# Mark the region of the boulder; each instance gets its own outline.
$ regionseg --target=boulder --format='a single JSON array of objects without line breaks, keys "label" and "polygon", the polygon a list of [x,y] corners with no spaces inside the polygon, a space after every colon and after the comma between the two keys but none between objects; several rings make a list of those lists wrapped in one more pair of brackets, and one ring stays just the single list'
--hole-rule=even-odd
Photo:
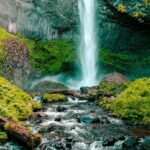
[{"label": "boulder", "polygon": [[107,139],[103,141],[102,145],[105,146],[113,146],[117,140],[114,138],[109,138],[111,139]]},{"label": "boulder", "polygon": [[69,88],[64,85],[60,83],[49,81],[42,81],[38,83],[32,87],[31,91],[38,93],[45,93],[52,92],[58,90],[66,90]]},{"label": "boulder", "polygon": [[148,136],[144,138],[144,142],[141,143],[141,149],[144,150],[150,150],[150,136]]},{"label": "boulder", "polygon": [[63,112],[67,110],[67,108],[62,106],[58,106],[56,109],[57,112]]},{"label": "boulder", "polygon": [[80,123],[88,123],[86,124],[99,123],[100,121],[100,119],[93,113],[91,113],[91,114],[79,117],[78,120]]},{"label": "boulder", "polygon": [[122,147],[128,149],[133,149],[139,144],[138,139],[138,138],[131,137],[129,138],[123,143]]},{"label": "boulder", "polygon": [[104,77],[101,81],[102,82],[115,83],[122,83],[130,81],[128,79],[128,78],[121,74],[117,72],[113,72],[113,73],[108,74],[105,76]]},{"label": "boulder", "polygon": [[61,122],[61,116],[60,115],[56,117],[55,119],[56,120],[54,121]]}]

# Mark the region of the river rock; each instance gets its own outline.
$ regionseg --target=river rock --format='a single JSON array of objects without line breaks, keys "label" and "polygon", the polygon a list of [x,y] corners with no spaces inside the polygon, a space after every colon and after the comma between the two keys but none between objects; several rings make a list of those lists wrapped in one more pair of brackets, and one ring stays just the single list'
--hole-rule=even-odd
[{"label": "river rock", "polygon": [[56,109],[57,112],[63,112],[67,110],[67,108],[62,106],[58,106]]},{"label": "river rock", "polygon": [[113,146],[117,140],[115,138],[111,138],[109,139],[105,139],[107,140],[103,141],[102,145],[105,146]]},{"label": "river rock", "polygon": [[90,114],[88,115],[79,117],[78,120],[80,123],[88,123],[86,124],[99,123],[100,121],[100,119],[94,114]]},{"label": "river rock", "polygon": [[131,149],[132,147],[132,149],[136,147],[139,143],[138,140],[138,138],[131,137],[127,139],[122,145],[123,148],[129,149],[130,148]]},{"label": "river rock", "polygon": [[61,122],[61,116],[60,115],[56,117],[55,119],[56,120],[54,121]]},{"label": "river rock", "polygon": [[98,89],[98,86],[93,86],[91,87],[81,87],[80,90],[81,94],[88,94]]},{"label": "river rock", "polygon": [[38,93],[46,93],[58,90],[64,90],[68,89],[66,86],[60,83],[49,81],[42,81],[38,83],[32,87],[31,91]]},{"label": "river rock", "polygon": [[144,150],[150,150],[150,136],[148,136],[144,138],[144,142],[141,143],[141,149]]},{"label": "river rock", "polygon": [[101,82],[105,82],[116,83],[121,83],[128,82],[129,81],[127,77],[126,77],[122,74],[117,72],[113,72],[113,73],[108,74],[105,76],[104,77],[101,81]]}]

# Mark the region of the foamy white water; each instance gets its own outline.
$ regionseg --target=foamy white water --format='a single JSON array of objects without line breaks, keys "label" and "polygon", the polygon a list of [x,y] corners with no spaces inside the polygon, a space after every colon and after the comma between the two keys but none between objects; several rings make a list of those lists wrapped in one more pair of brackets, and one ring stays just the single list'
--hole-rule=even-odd
[{"label": "foamy white water", "polygon": [[80,17],[81,27],[80,26],[81,35],[79,51],[79,56],[81,64],[82,76],[81,86],[92,86],[96,84],[96,52],[97,48],[96,41],[96,35],[95,14],[96,6],[95,8],[96,2],[96,0],[78,0],[78,4]]}]

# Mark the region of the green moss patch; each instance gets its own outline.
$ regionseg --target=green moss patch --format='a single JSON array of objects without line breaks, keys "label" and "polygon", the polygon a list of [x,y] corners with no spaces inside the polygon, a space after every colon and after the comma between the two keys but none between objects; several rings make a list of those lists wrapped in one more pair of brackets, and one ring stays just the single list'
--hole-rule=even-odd
[{"label": "green moss patch", "polygon": [[0,132],[0,142],[6,141],[7,139],[8,138],[6,133],[1,131]]},{"label": "green moss patch", "polygon": [[128,87],[119,94],[117,96],[115,99],[111,99],[106,97],[103,98],[102,102],[99,104],[106,108],[110,109],[113,113],[113,114],[117,116],[125,119],[130,121],[137,122],[150,123],[150,78],[142,78],[134,81],[129,84]]},{"label": "green moss patch", "polygon": [[[101,63],[103,67],[103,68],[106,72],[110,72],[115,71],[130,75],[131,74],[141,74],[141,69],[144,73],[144,71],[148,70],[148,69],[150,65],[150,57],[149,52],[141,52],[136,50],[135,52],[128,52],[124,53],[116,52],[116,53],[109,50],[103,49],[102,49],[100,53],[100,57]],[[148,72],[147,74],[149,74],[150,72],[150,69]]]},{"label": "green moss patch", "polygon": [[61,40],[43,41],[38,41],[30,40],[27,38],[20,36],[20,38],[27,46],[29,50],[30,63],[31,63],[33,69],[37,72],[41,74],[54,74],[62,72],[68,73],[73,71],[75,66],[74,65],[76,61],[76,51],[75,42],[70,40]]},{"label": "green moss patch", "polygon": [[20,89],[18,88],[14,85],[9,82],[2,77],[0,77],[0,115],[7,118],[17,122],[28,118],[32,113],[34,109],[40,109],[42,105],[37,102],[33,101],[31,97]]},{"label": "green moss patch", "polygon": [[66,99],[66,97],[62,94],[44,94],[42,97],[43,102],[46,103],[51,103],[56,102],[65,101]]}]

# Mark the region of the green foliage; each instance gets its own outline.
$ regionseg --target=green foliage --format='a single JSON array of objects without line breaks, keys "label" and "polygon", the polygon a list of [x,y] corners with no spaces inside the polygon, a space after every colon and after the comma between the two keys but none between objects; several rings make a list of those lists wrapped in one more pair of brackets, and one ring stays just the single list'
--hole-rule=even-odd
[{"label": "green foliage", "polygon": [[62,94],[44,94],[42,97],[43,102],[46,103],[51,103],[55,102],[64,101],[66,100],[66,97]]},{"label": "green foliage", "polygon": [[37,102],[33,101],[31,97],[20,89],[13,85],[2,77],[0,77],[0,115],[7,118],[12,119],[12,120],[17,122],[28,118],[32,113],[33,109],[37,109],[41,108],[41,105]]},{"label": "green foliage", "polygon": [[150,55],[148,53],[144,52],[143,53],[141,52],[134,53],[130,52],[126,53],[114,53],[109,50],[103,49],[100,52],[101,63],[108,72],[115,71],[113,70],[123,73],[132,73],[138,69],[143,68],[141,69],[148,68],[149,65],[150,67]]},{"label": "green foliage", "polygon": [[99,96],[111,95],[115,96],[119,94],[126,88],[127,88],[127,87],[129,83],[115,83],[105,82],[104,81],[100,82],[100,83],[98,91]]},{"label": "green foliage", "polygon": [[[33,70],[41,74],[54,74],[62,72],[72,72],[74,69],[74,65],[76,61],[75,42],[73,41],[66,40],[62,40],[42,41],[36,41],[20,35],[13,35],[4,30],[5,29],[0,28],[0,64],[1,64],[2,64],[5,58],[5,50],[3,46],[4,46],[5,40],[9,39],[10,38],[16,38],[22,41],[28,47],[29,53],[29,60]],[[0,65],[0,68],[1,66],[3,65]]]},{"label": "green foliage", "polygon": [[8,137],[7,136],[6,132],[4,132],[0,131],[0,142],[6,141]]},{"label": "green foliage", "polygon": [[53,73],[53,74],[61,72],[66,72],[72,70],[73,64],[75,61],[75,49],[74,42],[70,41],[56,40],[58,41],[42,42],[37,42],[35,48],[31,51],[30,52],[31,63],[35,69],[39,72],[43,74],[48,73]]},{"label": "green foliage", "polygon": [[111,110],[113,113],[113,114],[117,116],[131,121],[136,122],[150,123],[150,78],[140,78],[142,79],[138,79],[130,83],[128,83],[128,87],[119,94],[118,93],[116,98],[110,98],[104,97],[102,101],[101,100],[100,105],[106,108]]},{"label": "green foliage", "polygon": [[128,119],[134,121],[140,121],[146,123],[150,123],[150,78],[144,78],[136,80],[135,81],[131,83],[129,87],[119,95],[118,96],[116,100],[113,104],[111,108],[114,114],[123,118]]}]

